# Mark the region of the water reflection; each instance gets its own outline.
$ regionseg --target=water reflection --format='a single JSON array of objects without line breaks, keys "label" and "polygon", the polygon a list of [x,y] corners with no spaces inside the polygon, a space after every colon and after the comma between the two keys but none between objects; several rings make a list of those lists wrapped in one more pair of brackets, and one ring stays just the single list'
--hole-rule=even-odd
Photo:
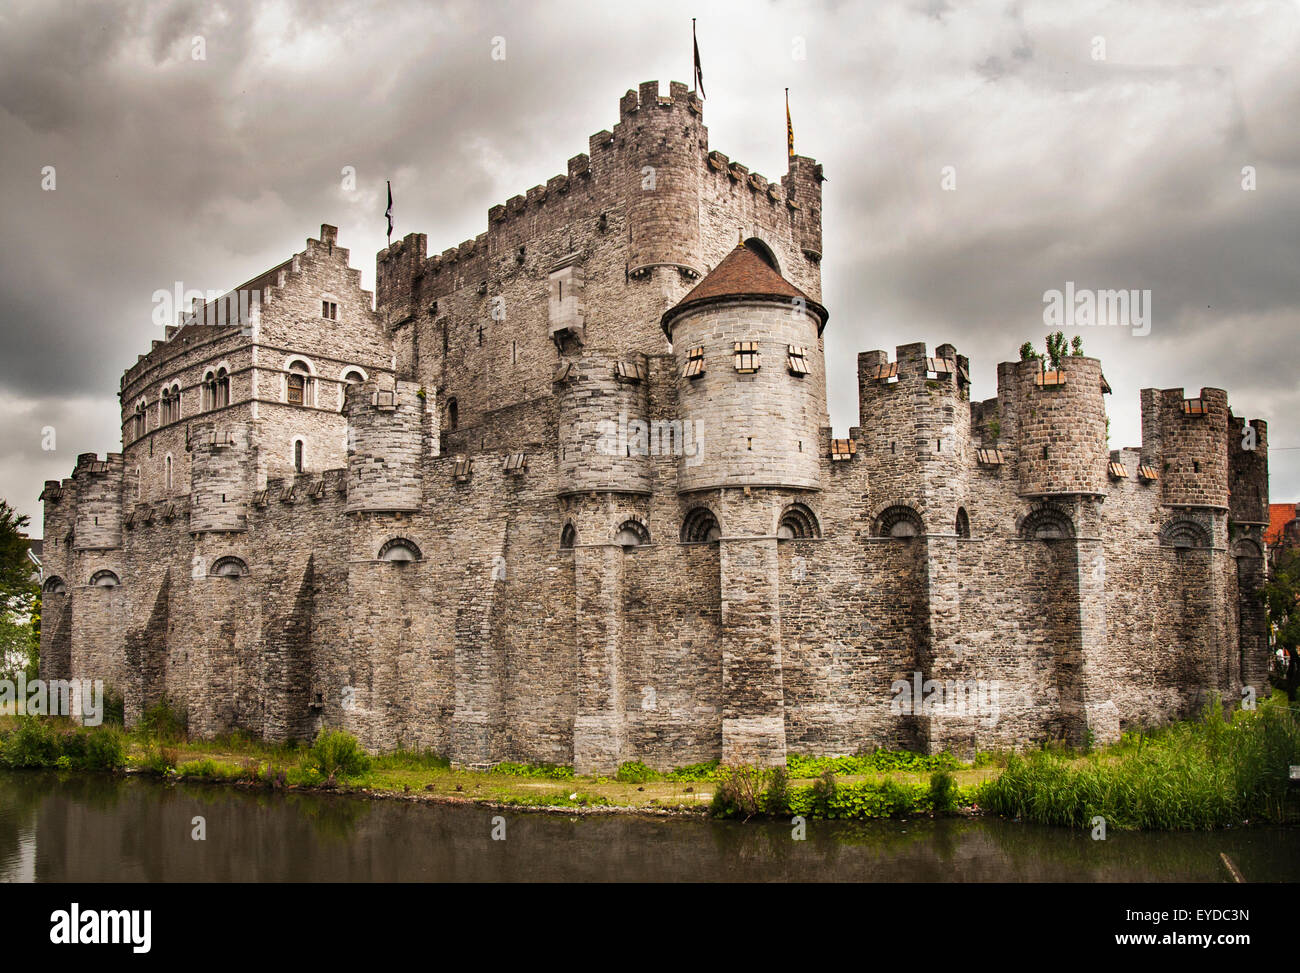
[{"label": "water reflection", "polygon": [[[808,822],[806,841],[793,841],[788,823],[739,823],[623,816],[577,817],[505,812],[506,839],[491,840],[495,810],[237,789],[208,785],[50,773],[0,773],[0,880],[7,881],[817,881],[1227,881],[1219,852],[1228,853],[1250,881],[1294,881],[1300,878],[1300,830],[1275,828],[1207,833],[1141,834],[1112,833],[1107,841],[1093,841],[1087,834],[984,819],[862,823]],[[206,820],[206,841],[191,838],[196,815]]]}]

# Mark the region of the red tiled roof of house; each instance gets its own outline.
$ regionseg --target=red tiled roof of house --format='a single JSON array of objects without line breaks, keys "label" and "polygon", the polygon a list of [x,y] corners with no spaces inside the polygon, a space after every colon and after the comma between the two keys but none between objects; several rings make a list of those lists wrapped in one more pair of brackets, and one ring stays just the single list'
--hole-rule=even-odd
[{"label": "red tiled roof of house", "polygon": [[741,243],[733,250],[678,303],[663,315],[661,323],[665,331],[669,333],[671,321],[683,312],[700,306],[734,300],[749,299],[788,302],[797,299],[804,301],[807,309],[819,318],[819,332],[825,325],[828,315],[826,309],[784,278],[753,251]]},{"label": "red tiled roof of house", "polygon": [[1265,533],[1265,542],[1271,545],[1277,543],[1281,537],[1284,527],[1291,521],[1296,518],[1296,503],[1270,503],[1269,508],[1269,525]]}]

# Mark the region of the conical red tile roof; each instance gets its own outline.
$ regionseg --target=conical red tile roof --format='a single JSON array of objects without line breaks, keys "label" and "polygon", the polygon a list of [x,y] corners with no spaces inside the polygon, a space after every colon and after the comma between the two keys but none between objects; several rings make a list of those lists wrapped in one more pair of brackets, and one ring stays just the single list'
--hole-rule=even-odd
[{"label": "conical red tile roof", "polygon": [[819,333],[825,325],[828,315],[826,309],[784,278],[753,251],[741,243],[732,251],[677,304],[664,313],[660,321],[664,329],[671,337],[671,322],[679,315],[689,310],[702,306],[739,300],[760,300],[788,303],[796,299],[804,300],[809,311],[819,318]]}]

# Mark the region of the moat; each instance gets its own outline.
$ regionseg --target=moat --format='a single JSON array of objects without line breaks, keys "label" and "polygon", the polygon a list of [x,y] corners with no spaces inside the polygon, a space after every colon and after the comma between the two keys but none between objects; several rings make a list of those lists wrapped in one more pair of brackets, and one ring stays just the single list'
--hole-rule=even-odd
[{"label": "moat", "polygon": [[[1220,854],[1227,853],[1249,882],[1300,881],[1300,829],[1266,828],[1190,833],[1116,833],[1096,842],[1086,833],[1014,823],[991,818],[846,823],[809,821],[805,841],[792,841],[790,824],[626,815],[573,816],[314,794],[293,794],[90,774],[0,772],[0,882],[196,881],[319,882],[467,881],[662,882],[703,881],[1164,881],[1229,882]],[[195,818],[202,817],[206,840],[194,840]]]}]

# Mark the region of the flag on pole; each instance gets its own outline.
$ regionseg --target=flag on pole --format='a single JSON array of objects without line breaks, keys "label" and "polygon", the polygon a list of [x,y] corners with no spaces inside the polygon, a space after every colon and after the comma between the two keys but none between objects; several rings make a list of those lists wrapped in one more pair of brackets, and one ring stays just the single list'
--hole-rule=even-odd
[{"label": "flag on pole", "polygon": [[786,98],[787,130],[788,152],[789,158],[793,159],[795,154],[794,149],[794,138],[789,103],[788,86],[785,90]]},{"label": "flag on pole", "polygon": [[388,181],[387,186],[388,190],[387,195],[387,207],[385,215],[387,220],[387,234],[390,245],[393,226],[393,220],[392,216],[393,202],[391,188],[391,181]]},{"label": "flag on pole", "polygon": [[692,26],[694,57],[694,80],[696,89],[701,99],[705,99],[705,93],[703,84],[701,63],[695,26],[696,22],[696,18],[692,18]]}]

